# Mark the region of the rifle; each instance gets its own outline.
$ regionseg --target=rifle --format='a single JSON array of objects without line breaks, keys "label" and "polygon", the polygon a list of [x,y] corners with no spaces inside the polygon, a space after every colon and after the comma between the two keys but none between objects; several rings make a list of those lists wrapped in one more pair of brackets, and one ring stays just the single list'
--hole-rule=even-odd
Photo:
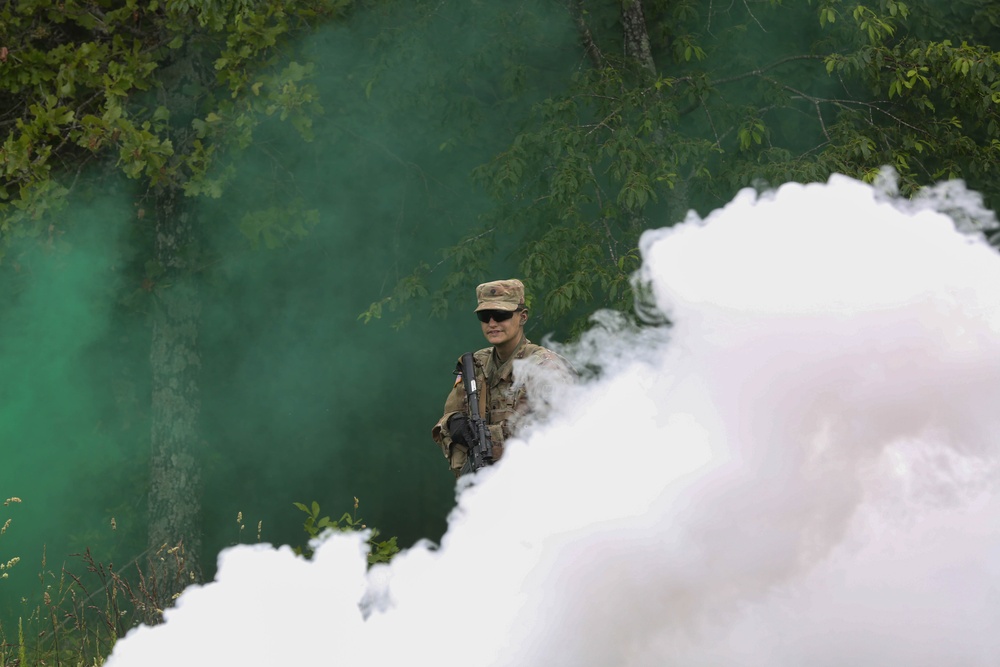
[{"label": "rifle", "polygon": [[486,465],[492,465],[494,461],[492,443],[488,426],[480,414],[479,409],[478,392],[475,377],[475,372],[472,353],[465,353],[461,359],[463,381],[467,396],[470,414],[470,422],[474,436],[474,442],[468,444],[468,459],[471,466],[471,471],[475,472]]}]

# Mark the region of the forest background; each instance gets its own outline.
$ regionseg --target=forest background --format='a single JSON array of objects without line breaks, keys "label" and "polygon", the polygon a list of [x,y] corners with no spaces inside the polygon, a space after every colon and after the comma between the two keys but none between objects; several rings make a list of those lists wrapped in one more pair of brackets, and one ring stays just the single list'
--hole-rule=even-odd
[{"label": "forest background", "polygon": [[454,483],[429,433],[451,384],[456,356],[484,344],[471,311],[477,282],[520,276],[530,289],[530,338],[569,341],[601,307],[656,325],[631,286],[640,232],[718,208],[741,188],[823,180],[836,171],[872,182],[888,164],[904,197],[941,179],[962,178],[996,207],[1000,156],[1000,5],[982,0],[893,2],[717,0],[406,0],[19,0],[0,7],[0,491],[5,500],[0,556],[7,577],[0,581],[0,621],[28,614],[29,592],[51,585],[79,551],[122,567],[183,541],[193,577],[212,577],[217,551],[236,542],[302,543],[300,502],[317,501],[335,515],[361,500],[360,514],[404,545],[443,534]]}]

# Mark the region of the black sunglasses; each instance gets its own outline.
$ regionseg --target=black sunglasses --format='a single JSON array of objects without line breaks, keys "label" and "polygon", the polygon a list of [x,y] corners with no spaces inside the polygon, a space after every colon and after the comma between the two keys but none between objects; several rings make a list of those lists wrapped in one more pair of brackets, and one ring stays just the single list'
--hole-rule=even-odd
[{"label": "black sunglasses", "polygon": [[491,319],[499,323],[508,320],[513,316],[515,311],[489,310],[483,310],[476,313],[479,320],[484,323],[488,323]]}]

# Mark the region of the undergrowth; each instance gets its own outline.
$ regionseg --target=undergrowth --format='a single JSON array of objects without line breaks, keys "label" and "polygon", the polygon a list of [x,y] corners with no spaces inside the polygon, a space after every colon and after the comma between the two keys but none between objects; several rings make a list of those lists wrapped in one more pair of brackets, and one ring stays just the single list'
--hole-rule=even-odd
[{"label": "undergrowth", "polygon": [[[320,506],[315,500],[309,505],[297,502],[293,505],[307,515],[303,527],[311,542],[328,531],[336,531],[345,532],[370,530],[368,541],[369,547],[367,558],[369,565],[388,562],[399,550],[395,536],[383,541],[378,540],[380,533],[375,527],[369,528],[358,515],[359,499],[354,497],[353,512],[345,512],[338,520],[333,520],[328,516],[321,516]],[[312,555],[311,545],[304,547],[296,547],[294,552],[308,557]]]},{"label": "undergrowth", "polygon": [[[56,571],[48,567],[44,548],[36,593],[30,598],[21,598],[21,609],[14,628],[0,623],[0,667],[100,667],[111,652],[117,640],[139,624],[154,626],[163,621],[163,613],[179,595],[166,593],[173,587],[160,585],[159,576],[188,582],[193,576],[186,563],[183,544],[145,552],[121,568],[98,561],[89,549],[71,555],[71,562]],[[369,530],[369,564],[388,562],[398,550],[395,537],[382,541],[377,541],[378,531],[365,525],[357,515],[358,501],[355,497],[353,512],[347,512],[337,521],[321,515],[319,503],[294,505],[308,515],[303,527],[310,543],[328,530],[351,531]],[[8,517],[0,526],[0,596],[11,568],[24,566],[20,558],[4,552],[2,538],[13,522]],[[300,555],[311,557],[312,547],[295,548]],[[242,512],[237,517],[241,538],[244,526]],[[22,501],[18,498],[8,498],[5,507]],[[257,539],[259,543],[261,526],[258,522]]]}]

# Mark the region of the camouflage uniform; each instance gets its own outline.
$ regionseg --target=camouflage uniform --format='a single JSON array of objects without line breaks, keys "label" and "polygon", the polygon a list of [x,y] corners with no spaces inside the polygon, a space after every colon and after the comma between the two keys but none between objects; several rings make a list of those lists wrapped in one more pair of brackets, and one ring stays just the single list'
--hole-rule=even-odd
[{"label": "camouflage uniform", "polygon": [[[525,383],[514,378],[514,362],[519,360],[536,365],[552,375],[546,376],[562,381],[571,381],[575,374],[567,361],[547,348],[532,343],[522,334],[520,341],[508,359],[501,362],[494,346],[476,351],[473,356],[476,380],[479,391],[479,412],[489,426],[495,461],[502,457],[505,440],[516,432],[517,426],[536,406],[530,406]],[[432,437],[440,446],[456,477],[460,475],[467,459],[467,449],[465,445],[454,443],[448,430],[448,420],[457,413],[469,414],[467,396],[462,378],[461,357],[454,370],[457,378],[445,402],[444,413],[432,429]],[[514,310],[510,304],[484,297],[483,293],[495,285],[501,286],[501,294],[506,287],[512,287],[510,297],[520,297],[520,304],[523,308],[523,285],[518,281],[497,281],[480,285],[477,291],[480,303],[476,311],[490,309]]]}]

